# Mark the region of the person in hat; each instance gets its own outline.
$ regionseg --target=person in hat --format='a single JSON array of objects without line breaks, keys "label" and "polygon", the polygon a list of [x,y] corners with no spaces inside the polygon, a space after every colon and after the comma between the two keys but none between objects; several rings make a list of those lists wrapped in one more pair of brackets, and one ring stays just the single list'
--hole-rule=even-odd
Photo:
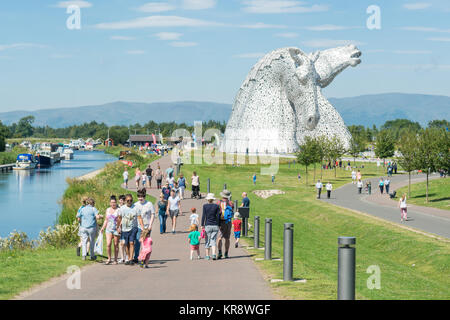
[{"label": "person in hat", "polygon": [[[231,192],[225,188],[220,194],[222,198],[216,203],[220,206],[221,212],[218,239],[217,246],[218,244],[218,259],[224,258],[228,258],[228,253],[230,245],[230,237],[232,224],[231,219],[226,219],[225,215],[228,205],[233,211],[234,205],[230,200],[231,196]],[[222,256],[222,239],[226,240],[225,241],[225,252]]]},{"label": "person in hat", "polygon": [[219,230],[220,218],[221,213],[220,206],[214,203],[215,197],[213,193],[208,193],[207,198],[206,196],[207,203],[203,205],[203,210],[201,222],[202,229],[205,230],[206,235],[205,242],[205,247],[206,251],[205,255],[205,259],[208,260],[210,259],[210,255],[212,252],[212,259],[216,261],[216,241]]},{"label": "person in hat", "polygon": [[238,211],[234,214],[233,227],[234,234],[235,240],[235,248],[238,248],[239,239],[240,239],[241,230],[241,226],[242,222],[240,218],[242,218],[241,217]]}]

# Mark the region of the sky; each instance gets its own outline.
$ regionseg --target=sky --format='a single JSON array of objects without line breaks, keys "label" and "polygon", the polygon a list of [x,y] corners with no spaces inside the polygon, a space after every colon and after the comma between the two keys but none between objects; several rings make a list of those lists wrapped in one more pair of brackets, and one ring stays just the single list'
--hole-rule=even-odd
[{"label": "sky", "polygon": [[[294,0],[99,0],[80,1],[33,0],[1,0],[0,5],[0,112],[103,104],[115,101],[152,102],[167,101],[207,101],[231,103],[250,69],[263,55],[277,48],[295,46],[307,53],[352,43],[362,51],[362,63],[341,73],[323,92],[326,97],[345,97],[392,92],[450,95],[448,76],[450,69],[450,1],[446,0],[333,0],[298,1]],[[71,5],[77,5],[80,11],[80,28],[74,28],[73,12],[66,12]],[[379,8],[379,20],[370,9],[373,4]]]}]

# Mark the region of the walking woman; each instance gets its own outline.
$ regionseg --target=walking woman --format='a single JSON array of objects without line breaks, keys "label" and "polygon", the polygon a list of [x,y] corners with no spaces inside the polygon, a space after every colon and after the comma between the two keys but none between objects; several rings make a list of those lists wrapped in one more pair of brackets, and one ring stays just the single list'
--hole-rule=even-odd
[{"label": "walking woman", "polygon": [[162,187],[162,183],[163,175],[159,166],[158,167],[155,172],[155,177],[157,184],[157,189],[161,189]]},{"label": "walking woman", "polygon": [[160,227],[160,234],[162,234],[166,232],[166,225],[167,213],[166,215],[167,209],[167,201],[165,200],[163,195],[161,194],[158,202],[157,203],[157,209],[159,217]]},{"label": "walking woman", "polygon": [[186,180],[183,174],[184,173],[181,173],[179,178],[178,179],[178,183],[180,199],[183,200],[184,198],[184,193],[186,185]]},{"label": "walking woman", "polygon": [[200,191],[199,184],[200,184],[199,179],[199,175],[198,177],[196,171],[194,171],[192,176],[191,179],[192,190],[192,194],[191,198],[197,197],[195,198],[199,199],[200,197],[200,196],[199,189]]},{"label": "walking woman", "polygon": [[210,259],[210,255],[212,252],[212,259],[216,261],[216,243],[217,237],[219,230],[221,211],[220,206],[214,203],[215,198],[213,193],[209,193],[206,198],[207,203],[203,205],[203,210],[201,222],[202,230],[205,230],[206,235],[205,244],[206,253],[205,255],[205,259],[208,260]]},{"label": "walking woman", "polygon": [[135,172],[136,173],[135,178],[136,184],[136,188],[139,189],[139,187],[141,176],[141,172],[139,168],[137,168]]},{"label": "walking woman", "polygon": [[98,210],[94,207],[95,203],[94,199],[88,198],[86,202],[86,206],[80,209],[76,217],[80,223],[80,232],[82,240],[82,259],[86,261],[87,249],[87,243],[89,239],[90,245],[90,250],[91,260],[95,260],[96,258],[94,254],[95,239],[97,228],[97,220],[103,217],[98,214]]},{"label": "walking woman", "polygon": [[401,211],[401,222],[406,221],[407,221],[407,207],[406,200],[406,196],[405,192],[401,198],[400,197],[399,203],[398,205]]},{"label": "walking woman", "polygon": [[380,178],[379,183],[380,193],[383,194],[384,187],[384,183],[383,178]]},{"label": "walking woman", "polygon": [[181,208],[181,204],[180,199],[176,194],[175,190],[171,190],[170,194],[171,194],[169,198],[168,197],[167,211],[169,214],[171,219],[172,225],[172,233],[175,234],[176,224],[176,220],[182,209]]},{"label": "walking woman", "polygon": [[119,214],[118,215],[118,210],[117,199],[113,194],[110,199],[110,207],[106,209],[106,218],[102,228],[101,227],[101,232],[104,232],[106,229],[106,235],[107,247],[108,259],[106,263],[107,265],[111,264],[111,248],[112,242],[114,239],[114,264],[118,264],[118,260],[119,245],[120,235],[118,231],[118,227],[117,223]]}]

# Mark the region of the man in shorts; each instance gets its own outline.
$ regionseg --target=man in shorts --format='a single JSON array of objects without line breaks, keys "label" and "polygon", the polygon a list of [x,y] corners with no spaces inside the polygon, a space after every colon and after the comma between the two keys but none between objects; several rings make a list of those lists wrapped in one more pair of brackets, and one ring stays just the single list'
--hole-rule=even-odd
[{"label": "man in shorts", "polygon": [[223,198],[216,203],[220,206],[221,212],[219,228],[218,239],[217,243],[218,251],[218,255],[217,259],[222,259],[222,239],[225,239],[225,248],[224,259],[229,258],[228,253],[230,245],[230,237],[232,225],[231,220],[226,221],[224,217],[226,207],[229,206],[234,209],[234,204],[230,201],[231,195],[231,191],[224,189],[220,194]]},{"label": "man in shorts", "polygon": [[138,201],[134,205],[136,210],[138,225],[138,230],[136,236],[134,259],[134,263],[138,263],[138,259],[140,251],[140,238],[143,230],[147,229],[151,231],[153,222],[155,218],[155,209],[152,203],[145,199],[146,195],[146,190],[147,189],[143,188],[137,191]]},{"label": "man in shorts", "polygon": [[120,226],[121,238],[121,243],[125,246],[128,259],[125,262],[126,265],[133,265],[134,245],[136,240],[136,236],[138,231],[137,222],[137,214],[135,206],[133,204],[133,198],[131,194],[126,194],[126,205],[120,207],[119,212],[118,225]]}]

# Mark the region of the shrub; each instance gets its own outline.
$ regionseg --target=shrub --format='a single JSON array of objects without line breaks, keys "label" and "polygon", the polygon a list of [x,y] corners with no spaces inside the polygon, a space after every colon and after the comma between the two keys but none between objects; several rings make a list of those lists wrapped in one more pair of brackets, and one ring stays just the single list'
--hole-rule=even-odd
[{"label": "shrub", "polygon": [[39,235],[39,242],[40,246],[51,246],[57,248],[61,248],[73,245],[79,243],[78,229],[79,231],[79,225],[76,220],[71,224],[56,225],[53,230],[50,226],[45,232],[41,231]]}]

